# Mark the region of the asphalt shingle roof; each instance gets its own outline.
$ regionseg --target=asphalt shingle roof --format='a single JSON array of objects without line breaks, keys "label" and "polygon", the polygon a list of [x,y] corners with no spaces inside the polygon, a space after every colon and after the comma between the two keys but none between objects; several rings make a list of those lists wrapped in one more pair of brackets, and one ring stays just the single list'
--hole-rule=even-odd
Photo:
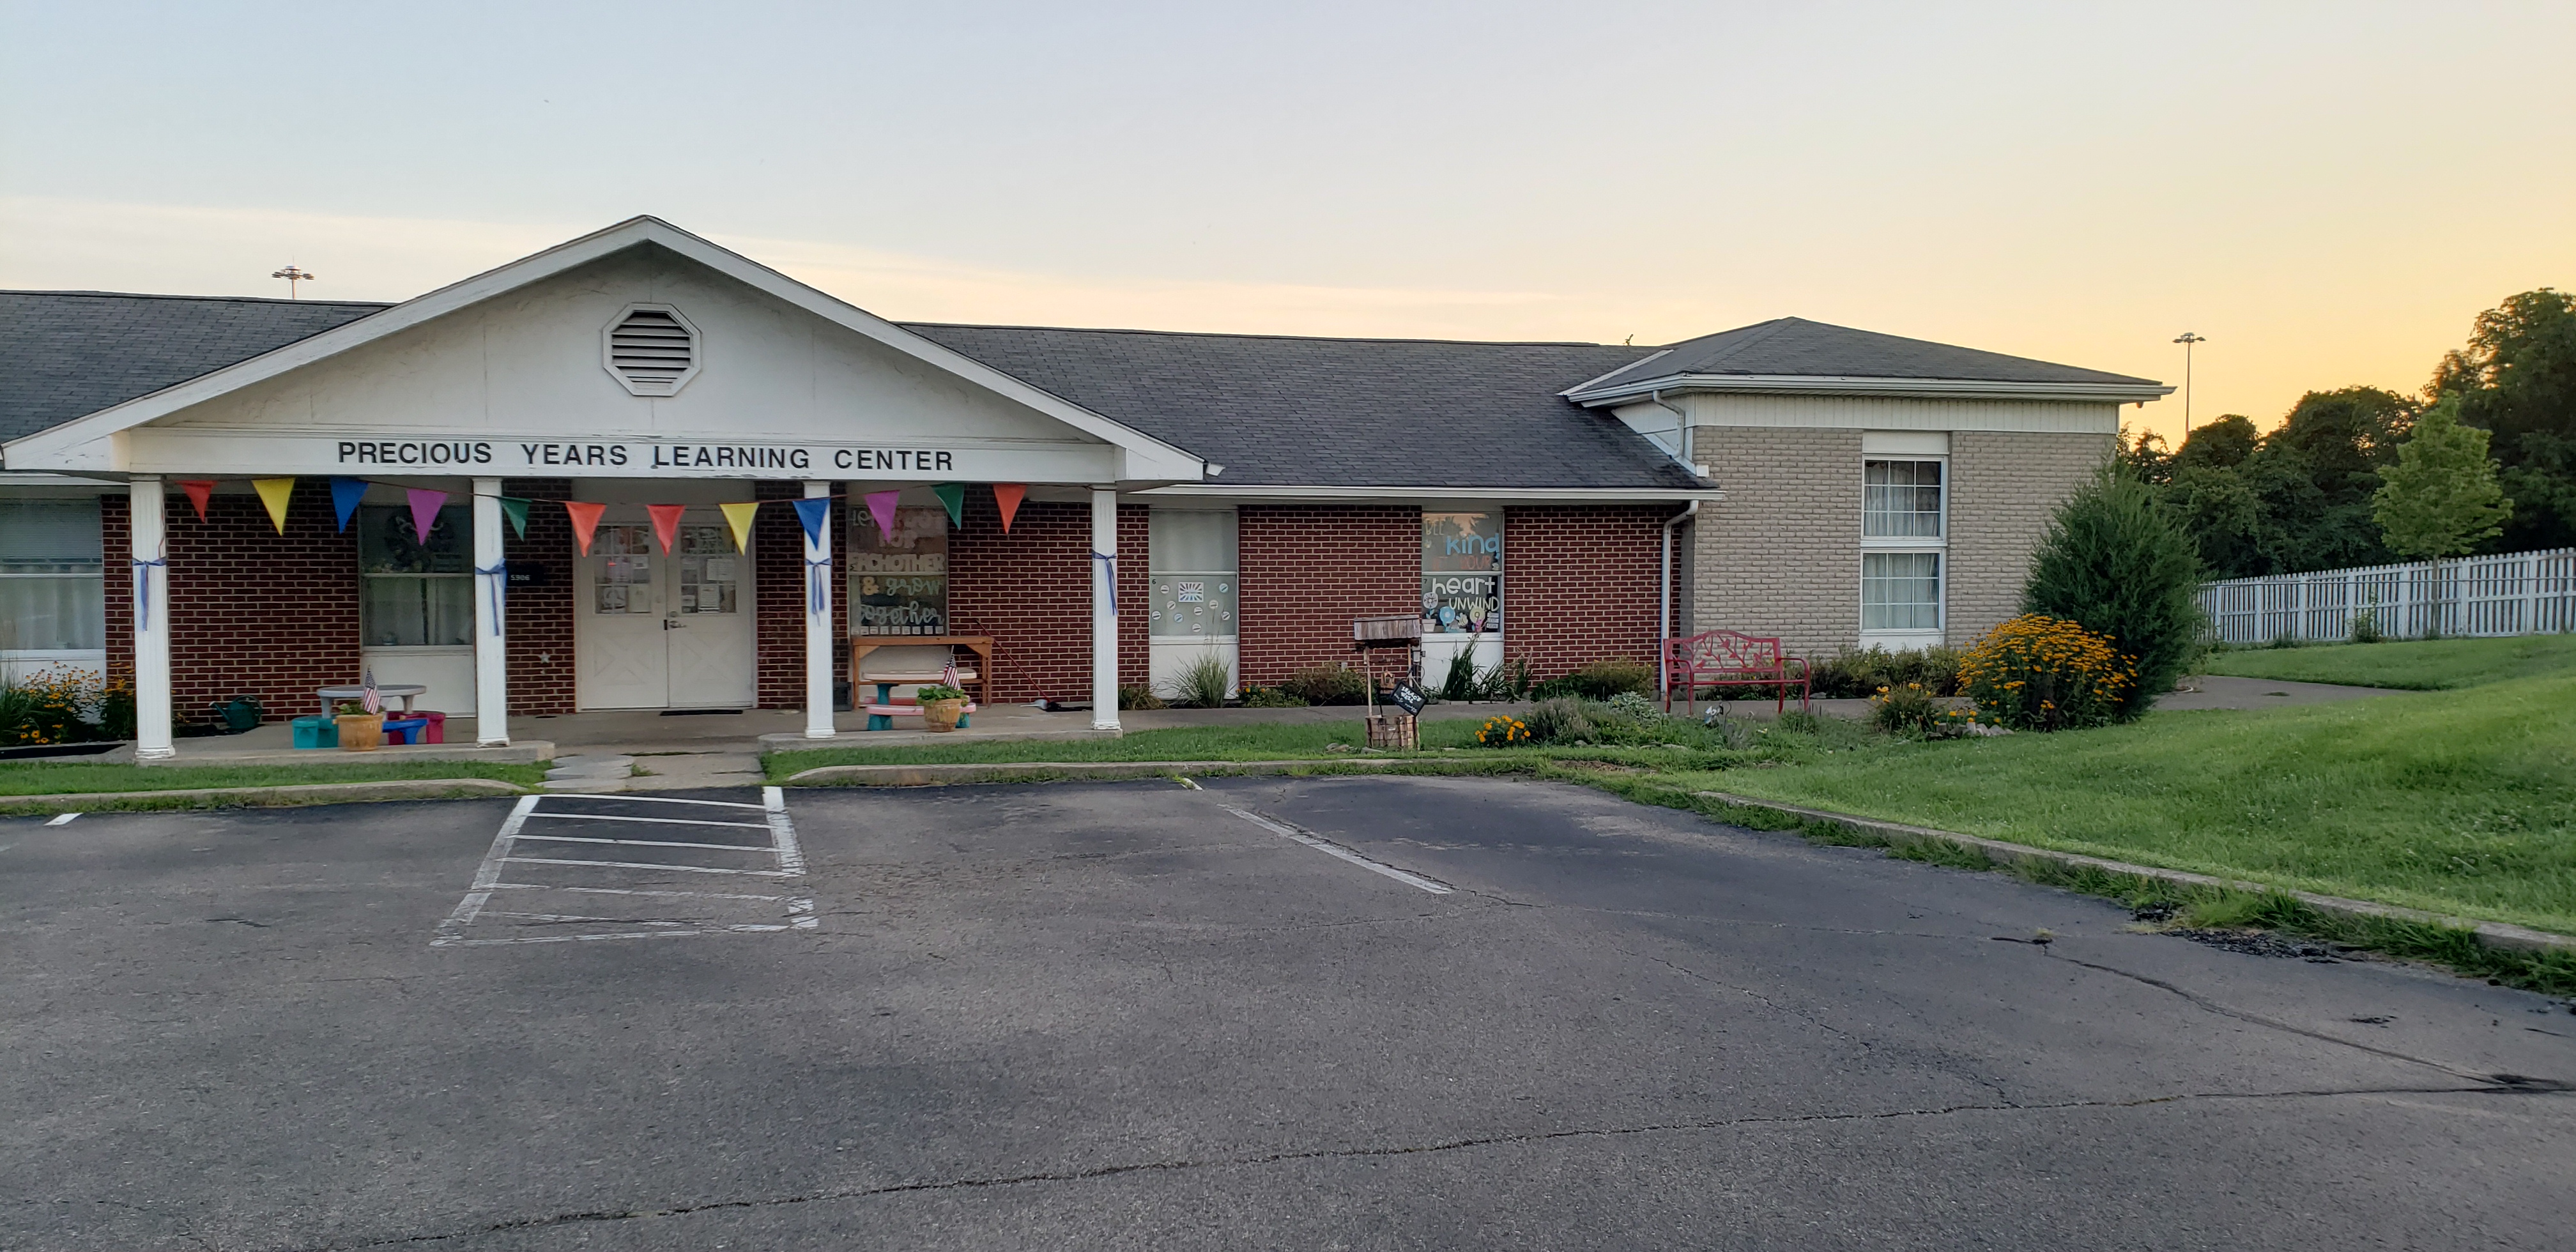
[{"label": "asphalt shingle roof", "polygon": [[1638,358],[1650,349],[1571,343],[1500,343],[1348,339],[907,323],[905,328],[1063,398],[1224,466],[1221,484],[1590,488],[1689,488],[1693,478],[1622,423],[1564,401],[1556,393]]},{"label": "asphalt shingle roof", "polygon": [[1664,353],[1594,382],[1586,390],[1681,375],[1724,374],[1968,380],[2025,383],[2100,383],[2158,386],[2149,380],[1788,317],[1675,343]]},{"label": "asphalt shingle roof", "polygon": [[0,291],[0,441],[17,438],[180,383],[379,311],[386,304],[144,295],[112,293]]}]

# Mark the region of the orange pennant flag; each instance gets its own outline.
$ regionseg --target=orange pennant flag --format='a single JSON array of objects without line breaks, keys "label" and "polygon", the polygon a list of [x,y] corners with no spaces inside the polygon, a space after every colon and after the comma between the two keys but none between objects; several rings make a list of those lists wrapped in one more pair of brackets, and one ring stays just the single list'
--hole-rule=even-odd
[{"label": "orange pennant flag", "polygon": [[725,502],[720,507],[729,524],[738,551],[748,554],[753,524],[759,506],[759,502]]},{"label": "orange pennant flag", "polygon": [[1016,512],[1025,497],[1026,484],[1008,483],[995,483],[993,489],[1004,532],[1009,533]]},{"label": "orange pennant flag", "polygon": [[207,520],[207,509],[211,491],[216,484],[213,480],[180,480],[179,484],[185,493],[201,523]]},{"label": "orange pennant flag", "polygon": [[677,529],[686,506],[674,504],[662,505],[646,505],[647,510],[664,555],[671,555],[676,542]]},{"label": "orange pennant flag", "polygon": [[278,534],[283,535],[289,501],[296,479],[290,478],[255,479],[253,485],[262,500]]},{"label": "orange pennant flag", "polygon": [[580,554],[586,557],[592,544],[595,530],[604,512],[606,505],[601,503],[566,501],[564,505],[573,526]]}]

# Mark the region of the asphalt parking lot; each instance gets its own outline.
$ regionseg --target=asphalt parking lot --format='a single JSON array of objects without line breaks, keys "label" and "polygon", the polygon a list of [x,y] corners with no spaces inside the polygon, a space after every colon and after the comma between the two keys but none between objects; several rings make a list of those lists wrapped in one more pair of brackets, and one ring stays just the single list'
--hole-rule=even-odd
[{"label": "asphalt parking lot", "polygon": [[701,805],[478,802],[0,821],[1,1247],[16,1249],[1399,1248],[2566,1248],[2576,1224],[2576,1090],[2576,1017],[2549,1000],[2394,964],[2262,958],[2142,933],[2105,901],[1706,823],[1571,786],[1485,779],[1339,778],[911,790],[690,793]]}]

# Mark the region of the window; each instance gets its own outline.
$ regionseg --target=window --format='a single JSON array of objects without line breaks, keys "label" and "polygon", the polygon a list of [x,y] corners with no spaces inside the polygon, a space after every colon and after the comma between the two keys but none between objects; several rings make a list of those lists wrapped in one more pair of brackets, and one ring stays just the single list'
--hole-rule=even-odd
[{"label": "window", "polygon": [[942,506],[897,508],[891,537],[881,532],[867,509],[851,508],[849,593],[853,634],[876,636],[934,636],[948,634],[947,558],[948,516]]},{"label": "window", "polygon": [[0,500],[0,651],[96,651],[105,648],[101,517],[98,499],[94,498]]},{"label": "window", "polygon": [[470,509],[461,505],[441,509],[425,539],[417,533],[408,507],[363,505],[358,510],[360,564],[362,579],[362,632],[366,646],[466,646],[472,644],[473,582],[470,551]]},{"label": "window", "polygon": [[1464,634],[1499,632],[1502,628],[1501,584],[1503,561],[1502,515],[1498,512],[1426,512],[1422,516],[1423,554],[1423,612],[1425,633]]},{"label": "window", "polygon": [[1941,628],[1941,573],[1942,553],[1931,551],[1869,552],[1863,553],[1862,630],[1864,635],[1880,632],[1938,632]]},{"label": "window", "polygon": [[1941,538],[1944,534],[1943,487],[1944,463],[1936,460],[1871,460],[1865,461],[1864,536],[1870,538]]},{"label": "window", "polygon": [[1238,634],[1239,585],[1236,516],[1232,511],[1156,509],[1150,515],[1150,636],[1161,640],[1231,638]]}]

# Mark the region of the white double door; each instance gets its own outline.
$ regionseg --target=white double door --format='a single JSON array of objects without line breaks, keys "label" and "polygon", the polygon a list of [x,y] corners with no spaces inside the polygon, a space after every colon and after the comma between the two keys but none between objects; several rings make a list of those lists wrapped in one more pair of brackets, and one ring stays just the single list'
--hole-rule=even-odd
[{"label": "white double door", "polygon": [[683,517],[670,554],[663,553],[641,507],[612,507],[597,530],[589,554],[580,558],[576,608],[577,704],[584,709],[751,707],[755,702],[756,648],[751,558],[734,548],[730,531],[716,509],[690,509]]}]

